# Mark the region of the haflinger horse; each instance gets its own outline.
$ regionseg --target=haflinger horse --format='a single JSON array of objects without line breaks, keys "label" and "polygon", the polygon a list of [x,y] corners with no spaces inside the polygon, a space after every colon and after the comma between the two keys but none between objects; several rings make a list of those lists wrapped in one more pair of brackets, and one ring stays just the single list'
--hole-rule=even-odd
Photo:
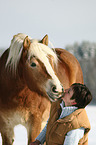
[{"label": "haflinger horse", "polygon": [[20,33],[15,35],[11,41],[10,47],[3,53],[0,59],[0,130],[2,138],[2,145],[12,145],[14,141],[14,127],[19,124],[22,124],[26,128],[28,136],[28,144],[33,141],[34,141],[36,137],[39,133],[41,128],[41,124],[43,119],[47,119],[50,108],[50,102],[55,101],[62,97],[64,91],[63,88],[65,89],[69,87],[71,84],[76,82],[83,83],[83,77],[81,68],[79,63],[75,57],[71,54],[65,50],[57,48],[52,50],[48,45],[48,34],[41,40],[36,40],[24,34]]}]

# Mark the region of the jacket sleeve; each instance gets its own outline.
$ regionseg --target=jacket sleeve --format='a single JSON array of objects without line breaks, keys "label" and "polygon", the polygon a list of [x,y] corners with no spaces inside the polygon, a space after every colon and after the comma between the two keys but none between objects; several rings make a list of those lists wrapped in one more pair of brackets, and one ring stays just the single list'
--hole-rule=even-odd
[{"label": "jacket sleeve", "polygon": [[81,128],[69,131],[65,137],[64,144],[62,145],[78,145],[80,139],[83,137],[85,129],[83,127]]},{"label": "jacket sleeve", "polygon": [[36,139],[40,141],[42,145],[45,141],[46,137],[46,132],[48,121],[50,119],[48,119],[46,124],[42,131],[40,133],[37,137]]}]

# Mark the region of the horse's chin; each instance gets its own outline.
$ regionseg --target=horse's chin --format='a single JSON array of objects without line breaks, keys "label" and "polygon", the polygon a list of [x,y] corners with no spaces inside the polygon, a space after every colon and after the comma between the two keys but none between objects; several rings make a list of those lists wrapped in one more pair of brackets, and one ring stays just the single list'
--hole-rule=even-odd
[{"label": "horse's chin", "polygon": [[58,101],[58,100],[62,99],[63,95],[64,94],[59,95],[61,94],[57,95],[49,93],[48,93],[47,92],[49,100],[52,102]]}]

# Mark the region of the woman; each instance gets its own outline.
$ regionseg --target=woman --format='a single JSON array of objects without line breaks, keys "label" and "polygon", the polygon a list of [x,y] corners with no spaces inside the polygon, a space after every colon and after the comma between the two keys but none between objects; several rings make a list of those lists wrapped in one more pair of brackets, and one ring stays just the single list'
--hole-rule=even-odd
[{"label": "woman", "polygon": [[52,103],[52,104],[50,112],[50,117],[45,127],[42,131],[38,136],[35,141],[35,142],[30,143],[30,145],[36,145],[43,144],[45,141],[47,145],[87,145],[88,143],[88,133],[90,129],[90,125],[89,120],[87,116],[86,112],[84,108],[91,102],[92,98],[91,92],[89,90],[85,85],[77,83],[73,83],[70,88],[65,90],[64,95],[61,100]]}]

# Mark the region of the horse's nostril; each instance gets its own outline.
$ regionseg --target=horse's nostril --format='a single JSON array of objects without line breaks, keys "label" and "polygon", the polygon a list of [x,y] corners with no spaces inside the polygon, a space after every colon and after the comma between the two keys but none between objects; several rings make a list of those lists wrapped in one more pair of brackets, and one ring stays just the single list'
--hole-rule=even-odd
[{"label": "horse's nostril", "polygon": [[57,89],[56,91],[56,86],[54,86],[53,85],[52,90],[54,93],[58,93]]}]

